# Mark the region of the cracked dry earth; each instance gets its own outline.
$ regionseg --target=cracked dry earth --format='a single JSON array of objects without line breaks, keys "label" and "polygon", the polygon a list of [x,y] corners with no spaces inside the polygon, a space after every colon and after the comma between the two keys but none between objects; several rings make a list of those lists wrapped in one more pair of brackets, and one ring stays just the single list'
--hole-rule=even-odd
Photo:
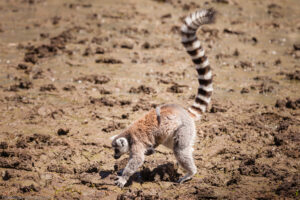
[{"label": "cracked dry earth", "polygon": [[[102,0],[1,0],[0,5],[0,68],[0,199],[284,199],[300,199],[300,5],[297,0],[255,0],[251,1],[225,0],[140,0],[116,1]],[[201,121],[197,122],[197,138],[194,155],[198,172],[192,180],[181,185],[175,183],[184,172],[176,166],[174,157],[168,149],[160,146],[156,153],[146,158],[145,163],[131,179],[128,186],[123,189],[114,186],[114,179],[129,159],[126,155],[116,162],[113,158],[109,137],[118,133],[149,110],[162,103],[192,104],[198,86],[196,72],[188,55],[180,43],[179,27],[184,16],[197,9],[212,7],[218,11],[216,23],[200,28],[198,35],[205,48],[214,72],[214,91],[210,108]]]}]

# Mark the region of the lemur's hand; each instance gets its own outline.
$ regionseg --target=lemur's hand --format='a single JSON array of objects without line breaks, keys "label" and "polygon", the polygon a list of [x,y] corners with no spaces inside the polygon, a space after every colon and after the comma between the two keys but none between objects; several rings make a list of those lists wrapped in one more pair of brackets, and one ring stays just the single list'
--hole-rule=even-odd
[{"label": "lemur's hand", "polygon": [[120,176],[118,176],[116,182],[115,180],[115,184],[121,188],[123,188],[127,181],[124,177]]}]

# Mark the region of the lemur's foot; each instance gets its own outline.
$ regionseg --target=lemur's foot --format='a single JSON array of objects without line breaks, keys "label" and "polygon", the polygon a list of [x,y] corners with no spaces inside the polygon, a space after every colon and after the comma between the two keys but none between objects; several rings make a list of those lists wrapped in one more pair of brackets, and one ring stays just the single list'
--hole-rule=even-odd
[{"label": "lemur's foot", "polygon": [[123,188],[127,181],[124,177],[120,176],[118,176],[116,182],[115,180],[115,185],[120,186],[118,187]]},{"label": "lemur's foot", "polygon": [[181,178],[176,182],[180,184],[181,184],[192,179],[192,177],[190,176],[185,176]]}]

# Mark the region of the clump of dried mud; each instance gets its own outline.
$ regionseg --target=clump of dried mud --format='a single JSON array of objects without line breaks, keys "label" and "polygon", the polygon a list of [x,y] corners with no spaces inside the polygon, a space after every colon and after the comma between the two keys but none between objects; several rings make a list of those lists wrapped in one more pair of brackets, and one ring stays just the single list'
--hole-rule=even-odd
[{"label": "clump of dried mud", "polygon": [[[196,1],[154,0],[126,1],[109,1],[14,0],[0,2],[0,127],[0,199],[171,199],[299,199],[300,181],[300,135],[299,61],[300,57],[299,37],[300,27],[299,20],[300,5],[296,0],[281,1],[267,0],[262,2],[227,0]],[[128,155],[114,161],[109,138],[119,133],[146,112],[163,103],[176,103],[186,107],[192,104],[198,87],[196,72],[188,55],[180,43],[180,27],[183,17],[194,10],[205,7],[214,7],[218,12],[216,23],[199,29],[198,35],[209,58],[214,74],[214,92],[209,110],[197,124],[197,140],[194,147],[194,157],[198,172],[193,179],[183,184],[177,184],[177,180],[185,174],[177,164],[172,152],[162,147],[156,149],[155,154],[146,157],[144,165],[133,175],[123,190],[115,186],[114,181],[128,162]]]}]

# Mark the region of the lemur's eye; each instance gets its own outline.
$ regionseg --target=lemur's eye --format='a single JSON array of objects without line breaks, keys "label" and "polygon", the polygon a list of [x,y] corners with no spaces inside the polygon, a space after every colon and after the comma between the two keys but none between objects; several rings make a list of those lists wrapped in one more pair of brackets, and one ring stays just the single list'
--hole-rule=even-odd
[{"label": "lemur's eye", "polygon": [[115,154],[118,154],[120,152],[119,149],[115,149]]}]

